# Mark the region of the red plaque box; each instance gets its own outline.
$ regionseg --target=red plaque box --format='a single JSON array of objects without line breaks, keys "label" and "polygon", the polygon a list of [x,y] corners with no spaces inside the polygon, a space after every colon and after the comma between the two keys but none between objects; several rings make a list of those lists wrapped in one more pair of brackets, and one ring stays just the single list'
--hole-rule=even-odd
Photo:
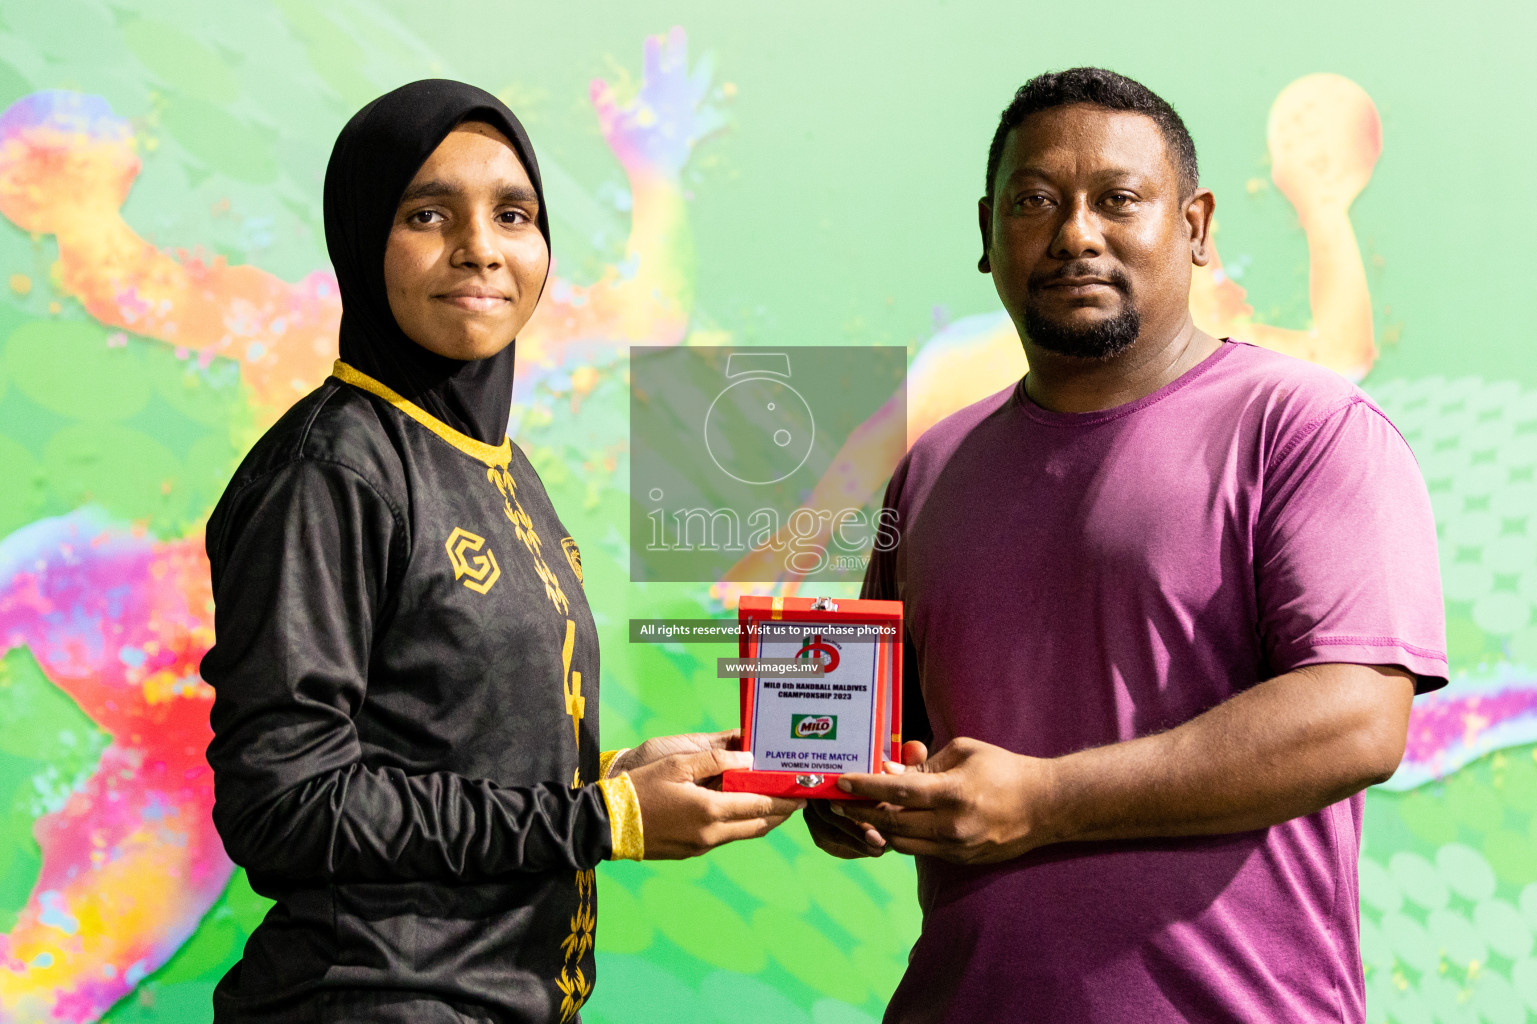
[{"label": "red plaque box", "polygon": [[754,753],[754,769],[725,772],[723,789],[797,798],[854,799],[836,788],[837,777],[846,772],[879,772],[884,759],[900,761],[901,725],[902,608],[897,601],[743,597],[739,603],[741,678],[741,725],[744,749]]}]

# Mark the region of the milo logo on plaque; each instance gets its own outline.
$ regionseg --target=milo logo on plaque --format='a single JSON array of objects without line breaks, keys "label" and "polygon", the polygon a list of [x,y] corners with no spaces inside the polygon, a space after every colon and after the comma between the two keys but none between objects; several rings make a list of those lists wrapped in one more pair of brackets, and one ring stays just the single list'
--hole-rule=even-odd
[{"label": "milo logo on plaque", "polygon": [[837,729],[837,715],[792,715],[792,738],[801,739],[822,739],[829,740],[836,739]]}]

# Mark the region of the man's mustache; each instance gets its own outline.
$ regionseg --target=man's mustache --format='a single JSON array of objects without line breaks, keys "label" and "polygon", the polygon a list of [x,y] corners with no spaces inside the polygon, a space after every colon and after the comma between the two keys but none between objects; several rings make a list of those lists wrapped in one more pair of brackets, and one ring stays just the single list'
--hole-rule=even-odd
[{"label": "man's mustache", "polygon": [[1076,261],[1062,266],[1049,272],[1035,272],[1027,279],[1027,288],[1032,292],[1036,292],[1058,281],[1069,278],[1093,277],[1103,281],[1115,288],[1123,294],[1129,294],[1130,282],[1120,270],[1098,270],[1090,262]]}]

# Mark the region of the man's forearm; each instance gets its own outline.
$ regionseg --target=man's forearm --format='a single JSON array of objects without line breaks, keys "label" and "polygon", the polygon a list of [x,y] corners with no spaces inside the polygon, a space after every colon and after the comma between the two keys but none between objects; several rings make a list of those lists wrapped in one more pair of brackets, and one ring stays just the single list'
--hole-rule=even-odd
[{"label": "man's forearm", "polygon": [[1038,827],[1047,842],[1138,838],[1230,833],[1262,828],[1309,813],[1389,777],[1402,756],[1413,689],[1412,675],[1396,668],[1331,664],[1307,667],[1263,682],[1167,732],[1067,755],[1050,761],[1051,780]]}]

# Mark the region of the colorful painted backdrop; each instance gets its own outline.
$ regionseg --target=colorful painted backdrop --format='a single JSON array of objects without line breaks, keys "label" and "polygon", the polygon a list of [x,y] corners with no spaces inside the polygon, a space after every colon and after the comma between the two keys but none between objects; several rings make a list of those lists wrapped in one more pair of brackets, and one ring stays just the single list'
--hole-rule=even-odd
[{"label": "colorful painted backdrop", "polygon": [[[207,1021],[211,990],[265,910],[211,831],[206,688],[196,664],[213,639],[201,526],[241,453],[268,423],[327,372],[339,309],[320,229],[320,184],[331,140],[351,110],[389,87],[421,76],[460,76],[499,93],[525,118],[546,170],[556,258],[554,283],[522,340],[514,427],[583,548],[588,589],[604,637],[604,741],[734,724],[735,688],[715,681],[709,648],[626,643],[630,615],[720,615],[740,587],[628,583],[626,350],[631,344],[904,344],[910,351],[909,432],[1017,378],[1024,361],[987,281],[977,274],[974,208],[993,119],[1017,83],[1042,69],[1099,62],[1144,79],[1185,113],[1217,197],[1221,262],[1199,275],[1191,296],[1201,324],[1319,361],[1363,382],[1411,439],[1432,489],[1442,546],[1454,685],[1417,705],[1404,768],[1369,797],[1361,880],[1364,955],[1373,1021],[1514,1024],[1537,1016],[1537,365],[1526,314],[1537,214],[1522,198],[1537,97],[1526,50],[1537,20],[1530,6],[1299,3],[1242,6],[840,3],[563,5],[507,2],[92,0],[7,1],[0,9],[0,1005],[0,1021]],[[843,864],[818,855],[799,824],[690,863],[606,866],[600,873],[599,986],[586,1020],[856,1024],[877,1019],[918,926],[910,861]],[[822,486],[879,489],[856,471]]]}]

